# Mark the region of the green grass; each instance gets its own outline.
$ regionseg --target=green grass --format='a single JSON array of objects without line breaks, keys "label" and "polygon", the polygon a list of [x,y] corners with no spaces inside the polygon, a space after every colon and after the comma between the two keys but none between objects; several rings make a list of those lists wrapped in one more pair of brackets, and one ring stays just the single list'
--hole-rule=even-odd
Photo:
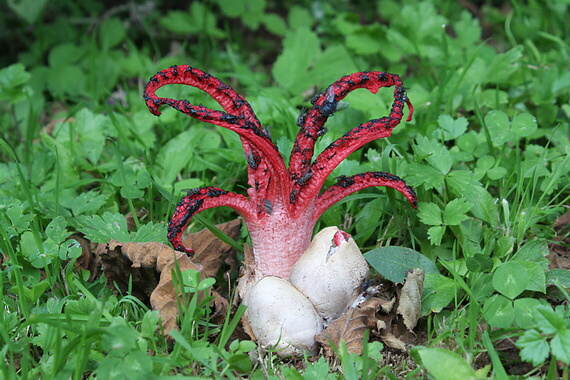
[{"label": "green grass", "polygon": [[[222,378],[392,378],[430,376],[437,379],[491,376],[568,377],[570,330],[568,303],[569,270],[549,268],[548,245],[555,237],[553,222],[568,210],[570,195],[570,36],[564,15],[570,11],[568,1],[511,1],[500,7],[475,5],[476,17],[456,1],[436,0],[379,1],[354,7],[345,2],[287,2],[281,5],[252,2],[195,1],[188,9],[169,9],[165,5],[105,8],[104,3],[25,1],[0,4],[3,27],[0,38],[4,51],[0,60],[0,249],[1,254],[0,379],[217,377]],[[418,210],[412,210],[398,194],[382,189],[362,190],[325,212],[317,227],[339,225],[352,234],[377,271],[387,278],[395,274],[377,262],[386,246],[410,247],[437,269],[426,275],[421,315],[427,340],[410,351],[411,364],[404,369],[383,360],[382,342],[371,336],[362,356],[349,354],[342,344],[337,350],[338,360],[287,362],[270,353],[264,357],[250,340],[233,338],[240,314],[228,315],[223,326],[211,324],[209,299],[200,299],[187,285],[180,320],[181,329],[168,340],[161,334],[158,314],[129,293],[117,293],[107,287],[103,276],[89,282],[89,272],[74,266],[82,250],[70,234],[80,232],[93,242],[117,240],[166,242],[165,224],[185,189],[209,185],[243,193],[247,187],[246,166],[238,138],[230,131],[199,123],[169,109],[158,119],[149,113],[140,95],[148,77],[173,64],[189,64],[216,75],[244,94],[284,155],[288,154],[297,131],[296,118],[309,103],[303,93],[314,88],[321,90],[340,77],[356,71],[377,70],[400,74],[415,108],[414,121],[398,126],[391,137],[371,143],[350,156],[333,174],[339,176],[374,170],[393,172],[415,188],[420,202]],[[375,96],[357,90],[345,99],[351,106],[333,115],[317,147],[321,149],[359,123],[385,115],[391,98],[390,91]],[[226,208],[205,212],[189,226],[194,231],[235,218]],[[161,93],[214,107],[205,93],[172,86]],[[129,233],[122,216],[144,209],[148,211]],[[501,352],[501,343],[517,340],[508,353],[520,356],[527,366],[518,365]],[[245,230],[238,246],[248,241]]]}]

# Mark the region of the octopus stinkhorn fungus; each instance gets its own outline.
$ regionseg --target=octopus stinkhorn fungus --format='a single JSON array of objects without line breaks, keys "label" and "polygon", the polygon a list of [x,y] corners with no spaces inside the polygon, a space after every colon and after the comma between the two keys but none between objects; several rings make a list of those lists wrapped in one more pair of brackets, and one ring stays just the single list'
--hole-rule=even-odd
[{"label": "octopus stinkhorn fungus", "polygon": [[[326,179],[339,164],[354,151],[373,140],[390,136],[393,129],[401,122],[405,103],[409,108],[408,122],[412,118],[413,109],[399,75],[382,72],[358,72],[340,78],[312,100],[312,107],[297,121],[300,127],[287,167],[269,134],[262,126],[248,102],[224,82],[199,69],[180,64],[163,70],[151,77],[143,94],[147,106],[154,115],[160,115],[159,107],[166,105],[196,119],[232,130],[240,136],[248,169],[248,185],[247,196],[213,187],[192,189],[179,203],[169,224],[168,237],[175,249],[192,254],[192,250],[183,245],[181,237],[191,218],[197,213],[206,209],[221,206],[230,206],[242,217],[250,235],[253,254],[252,264],[244,265],[240,286],[242,298],[251,310],[249,321],[258,339],[269,345],[281,342],[293,348],[285,354],[315,349],[313,337],[325,323],[341,314],[358,291],[358,287],[368,275],[368,268],[356,245],[349,235],[337,229],[326,229],[319,233],[310,246],[314,225],[325,210],[346,196],[367,187],[388,186],[402,193],[415,208],[417,201],[414,191],[395,175],[379,171],[339,177],[336,183],[322,191]],[[389,115],[360,124],[332,143],[313,159],[315,143],[326,131],[325,122],[336,111],[340,101],[355,89],[364,88],[375,94],[381,87],[394,87],[394,98]],[[169,84],[185,84],[203,90],[218,102],[223,110],[214,110],[182,100],[159,97],[155,94],[159,88]],[[276,319],[278,328],[261,326],[270,319]],[[291,317],[279,315],[292,308]],[[297,337],[295,331],[306,331]],[[281,303],[286,297],[288,304]]]}]

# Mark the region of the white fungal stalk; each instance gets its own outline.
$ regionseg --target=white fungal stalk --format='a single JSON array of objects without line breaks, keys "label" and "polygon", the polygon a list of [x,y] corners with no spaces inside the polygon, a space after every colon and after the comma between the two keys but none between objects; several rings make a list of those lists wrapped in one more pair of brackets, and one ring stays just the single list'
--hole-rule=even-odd
[{"label": "white fungal stalk", "polygon": [[315,335],[319,334],[325,326],[344,313],[354,302],[362,291],[362,286],[369,276],[369,268],[358,247],[350,235],[336,227],[328,227],[319,232],[292,268],[289,281],[275,276],[264,277],[249,288],[244,297],[243,302],[248,307],[244,315],[244,320],[251,329],[260,346],[266,349],[275,348],[281,356],[299,355],[304,351],[313,355],[316,350]]}]

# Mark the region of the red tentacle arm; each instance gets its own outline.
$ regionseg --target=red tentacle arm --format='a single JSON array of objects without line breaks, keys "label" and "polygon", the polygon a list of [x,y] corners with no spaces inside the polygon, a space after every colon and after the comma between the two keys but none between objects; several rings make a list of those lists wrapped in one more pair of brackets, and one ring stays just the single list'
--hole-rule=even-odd
[{"label": "red tentacle arm", "polygon": [[343,176],[339,178],[337,183],[326,190],[317,198],[316,205],[313,215],[314,220],[318,219],[327,209],[340,200],[355,192],[369,187],[384,186],[393,188],[403,194],[415,209],[417,206],[417,198],[414,190],[401,179],[393,174],[378,171],[363,173],[348,177]]},{"label": "red tentacle arm", "polygon": [[[150,79],[145,89],[145,100],[148,107],[153,114],[160,115],[159,106],[165,104],[171,105],[172,99],[156,97],[155,93],[160,87],[170,84],[183,84],[198,88],[206,92],[220,104],[227,114],[242,118],[247,122],[251,123],[261,132],[261,127],[259,121],[249,103],[240,95],[228,85],[217,78],[199,69],[191,67],[187,65],[178,65],[162,70],[152,77]],[[208,109],[204,107],[196,107],[199,108]]]},{"label": "red tentacle arm", "polygon": [[[382,72],[359,72],[342,77],[331,85],[321,94],[313,100],[313,106],[305,116],[293,148],[290,161],[290,172],[293,178],[301,178],[308,170],[314,151],[314,146],[318,137],[325,133],[324,122],[335,112],[339,101],[345,98],[349,92],[359,88],[365,88],[375,94],[382,87],[397,86],[394,93],[395,99],[390,116],[391,118],[399,116],[398,122],[389,127],[394,128],[399,122],[402,116],[403,102],[407,103],[410,108],[410,114],[407,121],[411,120],[413,109],[411,104],[405,95],[405,89],[398,75]],[[372,137],[371,140],[379,137]]]},{"label": "red tentacle arm", "polygon": [[[299,183],[299,181],[293,186],[293,190],[298,192],[297,196],[300,202],[307,199],[317,196],[326,179],[337,166],[352,153],[366,144],[376,139],[388,137],[392,134],[392,130],[400,123],[403,116],[403,112],[404,104],[408,104],[410,111],[407,121],[410,121],[413,113],[413,107],[407,97],[401,81],[398,76],[384,73],[380,73],[378,77],[390,79],[383,82],[378,82],[381,84],[388,83],[396,86],[394,93],[394,99],[389,116],[367,122],[359,125],[331,144],[319,155],[301,178],[309,176],[310,179],[304,183]],[[375,87],[371,92],[375,92],[381,87]]]},{"label": "red tentacle arm", "polygon": [[[149,110],[155,115],[160,115],[159,106],[167,105],[195,119],[229,129],[240,135],[248,164],[250,183],[253,187],[257,183],[260,192],[266,191],[268,194],[259,194],[263,197],[280,195],[285,198],[290,189],[281,186],[289,184],[282,181],[272,181],[276,184],[280,183],[281,187],[270,187],[271,182],[269,177],[287,178],[287,170],[275,145],[270,138],[268,132],[263,128],[248,102],[228,85],[215,77],[198,69],[185,65],[179,65],[160,71],[150,79],[145,89],[144,99]],[[160,87],[170,84],[183,84],[192,86],[204,91],[217,101],[225,112],[211,109],[201,105],[193,105],[187,100],[179,100],[158,97],[155,93]],[[267,170],[271,171],[268,176]]]},{"label": "red tentacle arm", "polygon": [[251,204],[246,197],[240,194],[230,192],[214,187],[204,187],[190,190],[177,206],[168,227],[168,238],[175,249],[192,255],[194,251],[184,246],[182,242],[182,235],[192,217],[196,214],[207,209],[222,206],[228,206],[235,210],[239,215],[248,220],[254,218],[254,210],[251,209]]}]

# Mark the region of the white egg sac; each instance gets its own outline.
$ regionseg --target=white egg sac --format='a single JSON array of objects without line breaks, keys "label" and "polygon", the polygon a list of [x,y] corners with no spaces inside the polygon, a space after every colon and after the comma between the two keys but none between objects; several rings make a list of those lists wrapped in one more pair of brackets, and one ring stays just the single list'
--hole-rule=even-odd
[{"label": "white egg sac", "polygon": [[247,307],[244,317],[251,328],[260,346],[265,349],[275,348],[280,356],[300,355],[304,351],[310,354],[316,354],[316,348],[315,336],[323,330],[323,321],[309,300],[287,281],[279,277],[269,276],[261,279],[245,295],[244,303]]},{"label": "white egg sac", "polygon": [[353,239],[346,233],[335,227],[327,227],[319,232],[313,239],[309,246],[292,268],[289,282],[308,298],[326,323],[330,322],[340,316],[355,300],[362,291],[362,285],[370,276],[369,267],[361,252]]}]

